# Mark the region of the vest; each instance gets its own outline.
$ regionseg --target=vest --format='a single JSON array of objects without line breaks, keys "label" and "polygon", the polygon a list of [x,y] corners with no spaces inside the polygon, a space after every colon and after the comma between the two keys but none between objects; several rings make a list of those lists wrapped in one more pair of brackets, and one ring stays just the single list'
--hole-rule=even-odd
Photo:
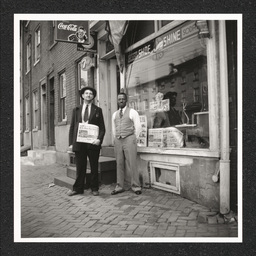
[{"label": "vest", "polygon": [[124,113],[122,118],[120,118],[119,113],[119,109],[116,113],[114,121],[116,130],[116,137],[119,138],[124,138],[129,136],[133,134],[135,130],[133,122],[130,118],[129,116],[130,112],[130,108],[126,107],[126,109]]}]

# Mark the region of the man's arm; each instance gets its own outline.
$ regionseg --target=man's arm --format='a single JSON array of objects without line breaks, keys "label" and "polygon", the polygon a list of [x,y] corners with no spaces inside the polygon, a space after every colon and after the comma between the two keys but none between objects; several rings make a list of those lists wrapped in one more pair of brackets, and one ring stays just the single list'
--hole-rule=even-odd
[{"label": "man's arm", "polygon": [[71,126],[70,124],[69,135],[69,146],[73,144],[74,129],[75,125],[75,117],[76,113],[75,109],[73,109],[72,113]]},{"label": "man's arm", "polygon": [[139,115],[137,111],[133,109],[131,109],[131,115],[130,117],[133,121],[135,129],[135,134],[137,139],[138,138],[142,129],[141,122],[140,124],[140,119]]},{"label": "man's arm", "polygon": [[116,112],[114,112],[114,114],[112,116],[112,135],[114,139],[116,135],[116,132],[114,120]]}]

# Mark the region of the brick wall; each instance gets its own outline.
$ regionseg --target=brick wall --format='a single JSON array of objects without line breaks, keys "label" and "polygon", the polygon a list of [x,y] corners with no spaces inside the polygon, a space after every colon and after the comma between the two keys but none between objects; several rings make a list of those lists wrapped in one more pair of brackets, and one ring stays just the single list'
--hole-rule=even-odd
[{"label": "brick wall", "polygon": [[[24,33],[23,53],[24,59],[23,57],[24,75],[23,73],[24,81],[23,87],[24,89],[24,98],[29,94],[29,86],[31,90],[31,92],[37,88],[39,92],[39,109],[41,106],[41,101],[40,80],[46,77],[47,91],[48,96],[47,99],[47,105],[49,105],[49,85],[50,87],[49,79],[54,78],[54,112],[55,116],[54,121],[55,126],[64,124],[59,122],[59,76],[61,72],[65,71],[66,75],[67,90],[66,93],[66,102],[67,124],[69,124],[71,119],[72,109],[78,104],[77,87],[77,63],[86,53],[77,51],[77,46],[75,44],[60,42],[50,45],[50,27],[53,21],[30,21],[28,27]],[[31,38],[32,54],[31,52],[32,60],[32,64],[31,71],[26,75],[26,44],[30,36]],[[40,35],[41,39],[40,44],[40,61],[35,64],[35,31],[39,25],[40,27]],[[49,116],[49,106],[47,112],[47,116]],[[31,111],[33,106],[31,103]]]}]

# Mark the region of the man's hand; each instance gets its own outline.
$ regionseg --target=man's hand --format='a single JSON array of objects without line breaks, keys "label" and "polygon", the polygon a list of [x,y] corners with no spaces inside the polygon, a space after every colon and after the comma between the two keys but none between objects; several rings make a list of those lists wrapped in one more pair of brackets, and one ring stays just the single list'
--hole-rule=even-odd
[{"label": "man's hand", "polygon": [[73,145],[70,145],[67,150],[67,152],[73,152],[72,149]]},{"label": "man's hand", "polygon": [[101,140],[97,139],[93,141],[92,144],[95,145],[100,145],[100,141]]}]

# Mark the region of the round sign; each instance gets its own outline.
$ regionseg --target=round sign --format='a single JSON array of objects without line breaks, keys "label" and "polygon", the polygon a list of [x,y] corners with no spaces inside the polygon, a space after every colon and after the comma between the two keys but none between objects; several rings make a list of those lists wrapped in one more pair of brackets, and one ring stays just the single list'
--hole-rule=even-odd
[{"label": "round sign", "polygon": [[87,56],[83,58],[81,62],[81,68],[83,71],[87,71],[92,65],[92,59],[88,56]]},{"label": "round sign", "polygon": [[94,42],[95,43],[93,38],[90,34],[89,39],[89,40],[88,44],[83,44],[83,47],[86,49],[90,49],[94,46]]}]

